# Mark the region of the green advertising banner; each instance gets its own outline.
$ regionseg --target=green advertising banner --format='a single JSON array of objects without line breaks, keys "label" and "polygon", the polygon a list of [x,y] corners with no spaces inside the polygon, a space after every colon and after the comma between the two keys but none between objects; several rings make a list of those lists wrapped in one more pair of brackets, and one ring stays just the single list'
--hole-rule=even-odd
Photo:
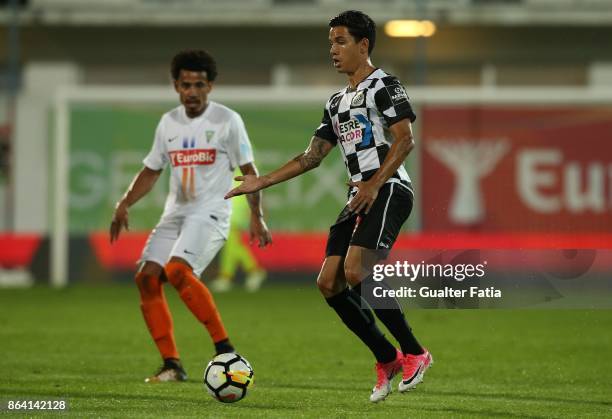
[{"label": "green advertising banner", "polygon": [[[171,103],[164,106],[89,104],[75,104],[71,105],[70,148],[70,228],[75,234],[107,229],[114,206],[142,165],[142,161],[152,145],[155,128],[162,113],[173,107]],[[326,231],[346,201],[346,189],[347,174],[339,152],[333,151],[318,168],[302,176],[263,191],[268,223],[272,229],[290,231]],[[248,105],[227,103],[242,115],[255,150],[255,159],[260,172],[267,172],[279,166],[305,149],[321,118],[321,105]],[[153,227],[161,215],[168,187],[167,173],[158,182],[153,191],[130,210],[130,228],[135,231],[148,230]]]}]

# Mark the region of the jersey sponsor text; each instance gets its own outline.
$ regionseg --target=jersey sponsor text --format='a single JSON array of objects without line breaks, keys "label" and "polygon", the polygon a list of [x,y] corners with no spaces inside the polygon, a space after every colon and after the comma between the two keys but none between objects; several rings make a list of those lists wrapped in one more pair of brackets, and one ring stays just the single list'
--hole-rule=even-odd
[{"label": "jersey sponsor text", "polygon": [[194,149],[190,150],[178,150],[169,152],[172,166],[175,167],[199,165],[209,165],[214,163],[216,159],[216,149]]}]

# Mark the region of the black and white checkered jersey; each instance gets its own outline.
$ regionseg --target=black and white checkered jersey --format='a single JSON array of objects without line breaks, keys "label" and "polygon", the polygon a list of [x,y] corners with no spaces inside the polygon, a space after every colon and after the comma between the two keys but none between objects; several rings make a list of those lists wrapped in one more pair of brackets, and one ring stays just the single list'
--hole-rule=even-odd
[{"label": "black and white checkered jersey", "polygon": [[[321,124],[315,131],[315,135],[334,144],[339,144],[351,181],[365,181],[372,177],[381,166],[394,140],[389,130],[390,126],[407,117],[412,123],[416,118],[404,88],[396,77],[388,74],[381,69],[376,69],[353,90],[348,87],[333,94],[326,103]],[[387,182],[398,182],[411,189],[410,178],[402,164]]]}]

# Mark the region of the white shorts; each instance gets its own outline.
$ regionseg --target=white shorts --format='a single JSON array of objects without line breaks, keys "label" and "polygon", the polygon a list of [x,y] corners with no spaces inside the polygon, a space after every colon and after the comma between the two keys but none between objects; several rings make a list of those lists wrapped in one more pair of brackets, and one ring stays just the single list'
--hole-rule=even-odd
[{"label": "white shorts", "polygon": [[188,262],[197,276],[201,274],[221,248],[226,241],[227,231],[224,236],[221,229],[213,220],[191,217],[175,217],[166,219],[162,218],[150,234],[142,254],[140,262],[152,261],[163,267],[174,256],[181,258]]}]

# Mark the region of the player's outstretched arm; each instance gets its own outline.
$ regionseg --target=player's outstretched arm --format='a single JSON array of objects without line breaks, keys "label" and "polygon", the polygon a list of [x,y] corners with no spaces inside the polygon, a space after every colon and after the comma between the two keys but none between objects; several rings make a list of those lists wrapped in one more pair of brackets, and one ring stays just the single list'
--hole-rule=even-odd
[{"label": "player's outstretched arm", "polygon": [[286,164],[266,175],[261,176],[253,175],[238,176],[234,179],[242,182],[242,184],[228,192],[225,197],[226,199],[243,194],[252,193],[300,175],[318,166],[326,155],[330,152],[334,145],[328,141],[315,136],[311,140],[309,146],[305,151],[286,163]]},{"label": "player's outstretched arm", "polygon": [[403,119],[394,124],[390,127],[390,131],[394,139],[394,141],[389,150],[382,165],[372,177],[367,181],[349,182],[349,186],[356,186],[358,191],[354,198],[350,201],[349,208],[355,212],[359,212],[364,209],[368,213],[376,198],[379,190],[385,183],[397,170],[404,161],[414,146],[411,124],[408,119]]},{"label": "player's outstretched arm", "polygon": [[138,201],[150,191],[161,174],[161,170],[157,171],[144,166],[135,177],[122,198],[117,202],[110,226],[110,239],[111,243],[118,239],[120,233],[123,228],[129,230],[128,217],[128,208]]},{"label": "player's outstretched arm", "polygon": [[[260,190],[246,195],[247,200],[251,211],[250,230],[250,241],[251,245],[257,239],[259,247],[264,247],[272,242],[272,238],[264,219],[262,205],[262,194]],[[254,163],[249,163],[239,167],[243,175],[249,175],[258,176],[258,171]]]}]

